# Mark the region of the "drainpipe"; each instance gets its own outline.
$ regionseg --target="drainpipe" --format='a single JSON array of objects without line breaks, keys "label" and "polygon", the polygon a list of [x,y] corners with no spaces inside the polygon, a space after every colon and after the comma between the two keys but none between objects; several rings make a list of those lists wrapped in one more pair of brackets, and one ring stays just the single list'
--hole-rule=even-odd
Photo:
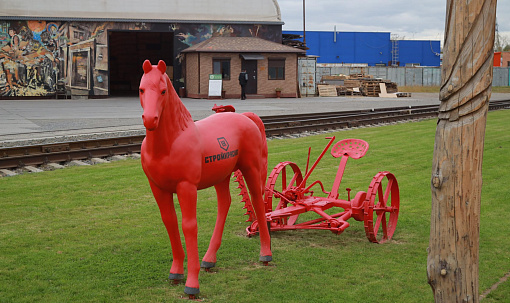
[{"label": "drainpipe", "polygon": [[201,79],[200,74],[201,70],[200,59],[200,52],[198,52],[198,95],[200,96],[201,91],[200,87],[201,89]]}]

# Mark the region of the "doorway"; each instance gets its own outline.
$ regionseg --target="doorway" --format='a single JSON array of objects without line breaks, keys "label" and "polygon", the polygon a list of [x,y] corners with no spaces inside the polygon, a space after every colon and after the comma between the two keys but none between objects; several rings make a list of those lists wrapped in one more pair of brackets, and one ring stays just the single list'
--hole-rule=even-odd
[{"label": "doorway", "polygon": [[242,63],[242,69],[245,69],[248,75],[248,80],[246,88],[246,94],[257,94],[257,60],[244,60],[243,58]]},{"label": "doorway", "polygon": [[140,80],[143,74],[142,65],[147,58],[154,66],[161,60],[164,60],[167,65],[167,73],[172,80],[173,76],[173,69],[172,67],[174,59],[173,52],[173,42],[174,36],[173,32],[155,32],[133,31],[108,31],[109,65],[109,95],[138,95],[138,89]]}]

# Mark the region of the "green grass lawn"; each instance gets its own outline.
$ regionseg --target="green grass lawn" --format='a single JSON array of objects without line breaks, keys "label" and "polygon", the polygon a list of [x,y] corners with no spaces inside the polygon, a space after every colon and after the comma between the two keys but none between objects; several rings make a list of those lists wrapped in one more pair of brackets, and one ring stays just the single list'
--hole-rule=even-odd
[{"label": "green grass lawn", "polygon": [[[4,178],[0,178],[0,302],[174,302],[182,299],[184,285],[171,285],[167,278],[172,258],[169,240],[139,160],[128,160],[90,167],[73,167],[55,171]],[[392,240],[384,244],[373,244],[367,240],[362,222],[348,220],[351,225],[341,236],[327,231],[296,231],[274,232],[272,237],[273,261],[267,268],[258,263],[259,239],[245,237],[246,220],[235,182],[231,187],[234,201],[228,218],[216,268],[212,273],[200,272],[201,300],[210,302],[433,302],[432,291],[427,283],[426,269],[431,197],[430,182],[436,119],[420,122],[351,130],[334,133],[337,138],[361,138],[371,144],[367,156],[358,160],[349,160],[341,186],[341,197],[345,198],[344,188],[351,187],[353,192],[366,191],[373,176],[379,171],[387,170],[395,174],[400,184],[401,202],[399,222]],[[489,288],[510,270],[510,226],[508,219],[510,212],[509,176],[510,150],[509,111],[489,112],[484,152],[480,252],[480,293]],[[325,134],[310,137],[269,141],[269,170],[282,160],[294,161],[304,171],[308,146],[312,146],[312,159],[319,154],[327,142]],[[200,191],[198,204],[199,250],[201,257],[205,254],[215,221],[216,202],[214,189]],[[327,153],[309,180],[322,180],[327,190],[331,188],[339,161]],[[510,281],[506,281],[483,302],[510,302]]]}]

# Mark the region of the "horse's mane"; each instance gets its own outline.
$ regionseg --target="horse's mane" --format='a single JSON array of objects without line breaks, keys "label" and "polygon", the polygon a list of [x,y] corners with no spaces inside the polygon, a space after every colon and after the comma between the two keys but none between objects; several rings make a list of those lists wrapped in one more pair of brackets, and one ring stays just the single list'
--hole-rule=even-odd
[{"label": "horse's mane", "polygon": [[189,123],[193,123],[193,121],[190,113],[184,105],[177,94],[167,74],[163,72],[167,86],[167,91],[169,92],[167,95],[168,100],[175,114],[174,118],[177,119],[177,123],[180,127],[182,131],[186,129],[189,125]]}]

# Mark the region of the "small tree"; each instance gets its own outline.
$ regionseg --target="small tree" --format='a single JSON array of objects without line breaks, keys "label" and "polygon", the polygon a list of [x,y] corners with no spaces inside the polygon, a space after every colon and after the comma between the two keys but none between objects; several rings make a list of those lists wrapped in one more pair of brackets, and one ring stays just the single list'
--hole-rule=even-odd
[{"label": "small tree", "polygon": [[496,20],[495,31],[494,52],[509,51],[510,49],[510,41],[507,35],[501,35],[499,31],[498,30],[498,24]]}]

